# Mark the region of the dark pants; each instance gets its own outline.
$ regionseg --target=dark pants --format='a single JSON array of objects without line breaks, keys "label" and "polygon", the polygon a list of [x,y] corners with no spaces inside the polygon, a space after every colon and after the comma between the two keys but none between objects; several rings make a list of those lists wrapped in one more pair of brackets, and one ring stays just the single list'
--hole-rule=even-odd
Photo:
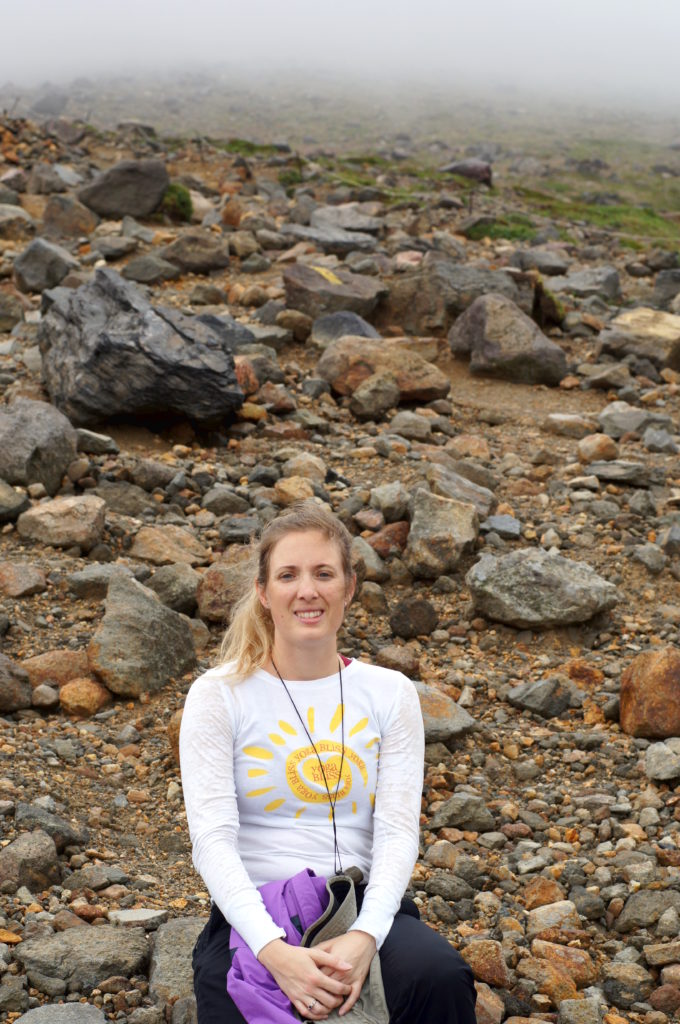
[{"label": "dark pants", "polygon": [[[405,899],[380,952],[381,971],[391,1024],[475,1024],[475,1006],[476,994],[471,970],[459,954],[443,937],[419,920],[417,908],[412,901]],[[210,918],[199,938],[193,953],[194,985],[198,1010],[198,1024],[245,1024],[244,1019],[226,991],[226,979],[230,956],[229,949],[230,927],[217,907],[213,905]]]}]

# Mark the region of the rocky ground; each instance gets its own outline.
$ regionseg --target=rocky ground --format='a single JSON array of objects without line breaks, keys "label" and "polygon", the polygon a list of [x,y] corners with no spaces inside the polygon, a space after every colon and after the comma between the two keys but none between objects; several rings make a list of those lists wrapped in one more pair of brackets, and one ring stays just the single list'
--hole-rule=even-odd
[{"label": "rocky ground", "polygon": [[[481,1024],[528,1018],[583,1024],[632,1020],[662,1024],[680,1009],[680,596],[680,276],[674,191],[680,158],[671,146],[644,179],[654,205],[635,205],[630,167],[569,164],[571,158],[450,151],[428,165],[402,153],[360,160],[235,143],[168,141],[134,123],[106,133],[60,117],[41,123],[11,117],[0,122],[0,629],[0,1020],[70,1024],[108,1019],[140,1024],[194,1021],[188,957],[210,901],[192,867],[175,749],[182,704],[192,678],[216,656],[235,573],[256,526],[299,497],[328,502],[352,530],[359,587],[341,640],[344,652],[402,669],[418,682],[428,738],[421,849],[411,886],[424,917],[459,947],[476,974]],[[550,175],[560,189],[529,190],[526,178]]]}]

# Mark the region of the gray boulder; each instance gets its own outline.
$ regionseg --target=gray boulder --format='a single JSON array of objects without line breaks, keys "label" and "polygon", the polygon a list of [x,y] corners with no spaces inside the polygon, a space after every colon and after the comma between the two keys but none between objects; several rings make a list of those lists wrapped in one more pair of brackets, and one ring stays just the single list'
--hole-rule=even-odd
[{"label": "gray boulder", "polygon": [[648,487],[652,481],[662,483],[664,478],[655,479],[659,476],[657,468],[641,463],[625,460],[610,460],[608,461],[594,461],[588,464],[588,471],[601,480],[627,486]]},{"label": "gray boulder", "polygon": [[192,950],[199,935],[206,923],[206,918],[186,917],[172,920],[160,926],[156,934],[151,964],[149,983],[150,992],[161,1003],[171,1003],[178,999],[185,998],[193,994],[193,974],[191,962]]},{"label": "gray boulder", "polygon": [[344,256],[353,251],[372,251],[377,247],[376,239],[370,234],[358,231],[348,231],[341,228],[328,225],[314,227],[288,223],[281,226],[280,233],[288,239],[311,242],[324,253]]},{"label": "gray boulder", "polygon": [[460,316],[479,296],[492,292],[501,294],[531,311],[532,294],[521,296],[517,285],[509,273],[457,263],[437,253],[427,254],[417,269],[400,274],[391,281],[389,295],[383,305],[382,319],[386,324],[398,322],[406,332],[418,335],[441,334],[448,331],[456,317]]},{"label": "gray boulder", "polygon": [[479,516],[485,519],[494,511],[498,503],[496,496],[489,488],[480,485],[444,465],[434,462],[426,471],[426,477],[434,494],[461,502],[473,505]]},{"label": "gray boulder", "polygon": [[434,830],[444,827],[453,827],[481,832],[493,831],[495,827],[495,820],[482,797],[466,793],[456,793],[447,800],[431,819],[430,828]]},{"label": "gray boulder", "polygon": [[454,324],[448,335],[449,343],[454,352],[470,351],[470,372],[522,383],[556,385],[566,375],[567,367],[565,352],[557,344],[546,337],[537,326],[513,301],[500,294],[487,294],[476,299]]},{"label": "gray boulder", "polygon": [[580,298],[599,296],[610,301],[615,301],[621,299],[620,281],[618,271],[613,266],[602,266],[573,272],[564,276],[552,277],[550,284],[550,290],[559,293],[565,292]]},{"label": "gray boulder", "polygon": [[155,284],[161,281],[177,279],[181,274],[180,269],[174,264],[154,253],[148,253],[134,258],[125,265],[121,272],[123,277],[132,281],[145,284]]},{"label": "gray boulder", "polygon": [[287,306],[315,318],[325,313],[348,311],[358,314],[363,318],[371,315],[375,309],[379,300],[387,294],[387,288],[379,279],[342,270],[332,271],[322,268],[297,263],[285,268],[283,275]]},{"label": "gray boulder", "polygon": [[654,304],[660,307],[665,308],[669,307],[673,300],[680,292],[680,268],[662,269],[657,275],[653,295],[653,300]]},{"label": "gray boulder", "polygon": [[370,491],[370,506],[381,511],[387,523],[395,522],[407,518],[410,500],[410,493],[400,481],[393,482],[379,485]]},{"label": "gray boulder", "polygon": [[426,743],[447,742],[468,734],[477,727],[476,722],[468,712],[457,704],[453,699],[435,687],[416,680],[414,684],[418,693],[424,725]]},{"label": "gray boulder", "polygon": [[666,910],[673,907],[680,912],[680,893],[674,890],[667,889],[662,891],[658,890],[643,889],[634,892],[627,898],[622,911],[614,925],[616,931],[626,933],[652,927]]},{"label": "gray boulder", "polygon": [[192,632],[188,619],[163,605],[151,591],[134,580],[124,576],[114,576],[109,586],[104,617],[91,640],[88,650],[90,666],[113,693],[137,697],[143,692],[157,692],[172,679],[177,678],[195,667],[196,659]]},{"label": "gray boulder", "polygon": [[355,312],[343,310],[331,313],[323,314],[314,320],[309,342],[319,347],[323,348],[344,336],[365,337],[375,339],[380,337],[375,328]]},{"label": "gray boulder", "polygon": [[680,750],[676,749],[664,742],[651,743],[645,751],[644,770],[646,777],[655,781],[665,782],[680,778]]},{"label": "gray boulder", "polygon": [[229,265],[229,246],[228,241],[206,230],[196,228],[185,232],[171,243],[160,250],[158,256],[177,267],[184,272],[203,273],[225,268]]},{"label": "gray boulder", "polygon": [[196,610],[198,585],[202,577],[189,564],[179,562],[157,568],[153,575],[146,584],[148,588],[154,592],[165,606],[183,614],[190,615]]},{"label": "gray boulder", "polygon": [[69,272],[79,269],[78,261],[64,248],[38,237],[18,256],[14,263],[14,277],[19,288],[25,292],[38,292],[57,286]]},{"label": "gray boulder", "polygon": [[7,846],[0,850],[0,884],[6,882],[11,883],[17,887],[26,886],[31,892],[38,892],[54,884],[59,884],[61,877],[56,846],[52,838],[40,829],[33,832],[25,832]]},{"label": "gray boulder", "polygon": [[557,675],[548,679],[524,682],[512,688],[508,694],[508,701],[513,707],[531,711],[543,718],[547,719],[560,716],[569,708],[576,708],[582,706],[583,694],[565,675]]},{"label": "gray boulder", "polygon": [[9,713],[30,707],[32,691],[27,672],[5,655],[0,652],[0,713]]},{"label": "gray boulder", "polygon": [[77,433],[65,415],[47,403],[18,397],[12,404],[0,410],[0,478],[10,484],[26,486],[32,483],[42,483],[49,494],[54,495],[60,486],[62,478],[69,464],[75,459],[77,452]]},{"label": "gray boulder", "polygon": [[38,829],[50,836],[59,852],[63,851],[66,846],[75,845],[81,846],[87,841],[88,833],[60,816],[38,805],[19,802],[16,807],[15,818],[16,825],[26,829]]},{"label": "gray boulder", "polygon": [[2,479],[0,479],[0,524],[15,521],[21,513],[30,507],[30,501],[26,494],[17,491]]},{"label": "gray boulder", "polygon": [[645,407],[634,406],[624,401],[615,401],[608,404],[598,415],[598,420],[601,430],[609,436],[616,439],[620,438],[626,433],[637,433],[641,434],[650,426],[673,429],[672,419],[668,414]]},{"label": "gray boulder", "polygon": [[390,572],[385,562],[364,538],[359,536],[353,538],[351,549],[352,553],[352,563],[356,566],[358,562],[357,576],[370,582],[383,583],[390,578]]},{"label": "gray boulder", "polygon": [[334,205],[317,206],[312,212],[310,218],[311,227],[324,228],[339,228],[351,232],[365,232],[369,234],[378,234],[384,226],[384,219],[363,212],[359,204],[354,202]]},{"label": "gray boulder", "polygon": [[137,217],[144,217],[154,212],[158,207],[169,184],[169,178],[164,164],[160,160],[150,159],[122,161],[98,175],[92,183],[79,190],[78,197],[82,203],[102,217],[111,218],[120,218],[126,215]]},{"label": "gray boulder", "polygon": [[547,276],[561,276],[567,273],[569,266],[569,261],[564,252],[557,251],[552,249],[537,248],[517,250],[511,258],[511,263],[524,271],[535,269],[541,274]]},{"label": "gray boulder", "polygon": [[392,373],[386,372],[379,372],[367,377],[356,389],[350,398],[350,410],[357,419],[379,421],[391,409],[399,404],[401,394],[398,382]]},{"label": "gray boulder", "polygon": [[95,563],[67,576],[66,581],[69,589],[75,597],[87,600],[101,600],[106,596],[110,582],[113,577],[122,575],[128,577],[132,577],[132,571],[126,566],[115,563]]},{"label": "gray boulder", "polygon": [[45,1005],[31,1010],[16,1020],[14,1024],[105,1024],[106,1019],[102,1011],[91,1004],[71,1003],[73,1004]]},{"label": "gray boulder", "polygon": [[121,928],[107,923],[96,928],[86,927],[71,928],[50,936],[27,939],[16,948],[15,957],[27,971],[36,972],[50,978],[61,978],[75,988],[92,988],[105,979],[114,975],[130,977],[145,970],[149,957],[148,941],[142,928]]},{"label": "gray boulder", "polygon": [[404,560],[410,571],[418,578],[435,578],[448,573],[456,567],[462,554],[473,546],[479,533],[478,517],[475,508],[470,504],[435,495],[419,487],[414,497],[413,513]]},{"label": "gray boulder", "polygon": [[24,315],[24,309],[20,300],[16,295],[6,291],[0,291],[0,333],[9,333],[15,325],[22,322]]},{"label": "gray boulder", "polygon": [[156,510],[156,505],[154,501],[144,489],[134,484],[124,480],[112,481],[102,480],[97,487],[93,489],[94,493],[105,501],[107,509],[120,514],[132,517],[139,517],[145,514],[149,509]]},{"label": "gray boulder", "polygon": [[605,964],[602,971],[602,990],[607,1001],[622,1009],[630,1009],[635,1003],[644,1002],[655,987],[655,982],[653,977],[641,964],[621,962]]},{"label": "gray boulder", "polygon": [[53,194],[48,201],[43,214],[43,232],[51,237],[76,238],[91,234],[97,226],[99,219],[96,214],[85,206],[72,196],[61,194]]},{"label": "gray boulder", "polygon": [[0,203],[0,240],[21,241],[31,238],[35,232],[35,225],[32,218],[22,207],[12,204]]},{"label": "gray boulder", "polygon": [[201,503],[204,508],[218,516],[248,512],[251,507],[247,499],[239,495],[231,488],[223,484],[217,484],[204,495]]},{"label": "gray boulder", "polygon": [[219,420],[241,406],[244,398],[235,376],[233,359],[228,346],[230,331],[226,322],[218,326],[164,307],[154,307],[134,286],[126,282],[114,271],[107,268],[98,270],[93,281],[75,290],[59,288],[47,293],[48,307],[40,327],[39,337],[46,385],[54,403],[80,425],[115,416],[177,412],[200,421]]},{"label": "gray boulder", "polygon": [[615,586],[598,575],[591,566],[537,549],[530,548],[517,550],[501,557],[486,554],[471,568],[466,577],[475,610],[487,618],[520,628],[545,628],[587,621],[600,612],[608,610],[618,602],[619,596]]}]

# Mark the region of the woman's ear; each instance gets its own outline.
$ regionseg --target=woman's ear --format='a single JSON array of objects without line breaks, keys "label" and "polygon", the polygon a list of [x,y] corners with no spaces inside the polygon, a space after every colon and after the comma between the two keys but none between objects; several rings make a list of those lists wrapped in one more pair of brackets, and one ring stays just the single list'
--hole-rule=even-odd
[{"label": "woman's ear", "polygon": [[266,598],[266,593],[265,588],[262,588],[259,582],[255,582],[255,587],[259,600],[263,608],[268,610],[269,606],[268,602]]},{"label": "woman's ear", "polygon": [[353,573],[350,585],[346,588],[345,603],[345,608],[347,608],[351,602],[352,598],[353,598],[356,586],[356,575],[357,574]]}]

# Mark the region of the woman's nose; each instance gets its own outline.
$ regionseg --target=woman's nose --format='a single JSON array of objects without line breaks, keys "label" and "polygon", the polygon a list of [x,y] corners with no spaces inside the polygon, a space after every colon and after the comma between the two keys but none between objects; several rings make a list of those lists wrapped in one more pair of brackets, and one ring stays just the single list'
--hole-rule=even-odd
[{"label": "woman's nose", "polygon": [[308,574],[304,573],[300,575],[298,586],[298,594],[302,597],[306,598],[317,595],[318,591],[316,580],[313,574]]}]

